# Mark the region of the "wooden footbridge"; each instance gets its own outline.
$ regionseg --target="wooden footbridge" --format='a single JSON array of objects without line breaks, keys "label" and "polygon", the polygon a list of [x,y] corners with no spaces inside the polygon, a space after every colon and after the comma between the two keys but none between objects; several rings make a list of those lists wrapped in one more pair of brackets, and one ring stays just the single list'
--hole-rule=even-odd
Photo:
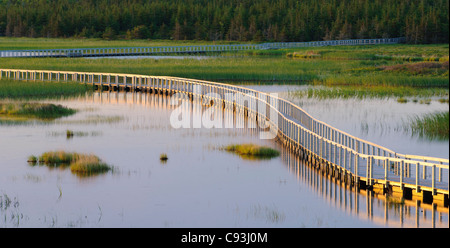
[{"label": "wooden footbridge", "polygon": [[363,39],[341,40],[320,41],[306,42],[280,42],[270,43],[250,44],[214,45],[169,46],[149,47],[131,47],[87,48],[63,49],[44,49],[22,50],[10,50],[0,51],[0,57],[87,57],[125,56],[159,55],[164,54],[181,54],[204,53],[210,53],[225,52],[247,50],[275,49],[286,48],[314,47],[325,46],[348,45],[361,45],[384,44],[395,44],[404,42],[405,38],[385,38],[381,39]]},{"label": "wooden footbridge", "polygon": [[214,101],[214,105],[227,108],[257,120],[276,136],[291,150],[318,169],[357,188],[367,189],[382,193],[388,192],[400,197],[434,203],[448,207],[449,189],[449,159],[403,154],[399,153],[344,132],[316,119],[299,107],[284,99],[279,98],[275,95],[233,85],[185,78],[113,73],[102,73],[36,70],[0,69],[0,79],[5,78],[19,80],[70,82],[76,82],[94,85],[102,89],[139,91],[166,94],[182,93],[190,97],[210,101]]}]

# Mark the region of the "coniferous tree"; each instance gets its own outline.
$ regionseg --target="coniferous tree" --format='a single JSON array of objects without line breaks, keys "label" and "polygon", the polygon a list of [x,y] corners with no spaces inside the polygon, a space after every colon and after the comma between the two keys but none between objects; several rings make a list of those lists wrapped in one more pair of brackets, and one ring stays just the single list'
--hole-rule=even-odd
[{"label": "coniferous tree", "polygon": [[409,43],[447,43],[449,39],[449,0],[411,0],[407,1],[389,0],[261,0],[131,0],[124,1],[117,0],[0,0],[0,36],[57,37],[137,38],[144,39],[179,39],[259,41],[302,41],[340,39],[397,37],[405,37]]}]

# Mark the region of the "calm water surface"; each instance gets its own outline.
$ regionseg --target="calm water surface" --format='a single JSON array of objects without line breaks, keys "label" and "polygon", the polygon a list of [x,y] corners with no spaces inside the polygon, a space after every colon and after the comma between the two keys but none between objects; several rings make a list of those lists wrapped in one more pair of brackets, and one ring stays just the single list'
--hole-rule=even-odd
[{"label": "calm water surface", "polygon": [[383,146],[399,153],[429,156],[449,159],[449,144],[448,140],[431,140],[413,135],[407,127],[414,118],[437,112],[449,111],[449,103],[440,103],[438,99],[434,99],[428,104],[421,104],[420,101],[416,102],[410,101],[406,103],[398,103],[396,98],[389,98],[381,99],[371,98],[359,99],[355,98],[345,99],[319,99],[304,97],[299,98],[289,92],[300,90],[305,90],[314,86],[304,85],[244,85],[247,87],[266,92],[276,92],[282,97],[289,100],[309,113],[315,118],[352,135]]},{"label": "calm water surface", "polygon": [[[259,140],[259,130],[244,128],[173,128],[170,124],[170,118],[173,108],[166,97],[134,93],[111,93],[105,92],[75,99],[52,101],[79,110],[75,115],[50,122],[0,126],[0,227],[448,227],[448,212],[434,211],[424,206],[418,207],[413,203],[396,204],[382,200],[362,192],[356,193],[317,174],[273,140]],[[52,169],[45,166],[30,166],[26,161],[28,156],[59,149],[95,154],[114,167],[113,171],[102,175],[82,178],[71,173],[69,169]],[[224,151],[219,148],[229,144],[250,142],[269,146],[281,151],[281,156],[267,160],[249,160]],[[65,134],[66,130],[84,133],[68,139]],[[161,163],[158,156],[166,152],[169,158],[166,163]],[[315,110],[304,101],[303,107]],[[339,129],[341,119],[334,122]],[[321,109],[326,110],[331,106],[323,105]],[[323,114],[316,116],[321,119],[328,115]]]}]

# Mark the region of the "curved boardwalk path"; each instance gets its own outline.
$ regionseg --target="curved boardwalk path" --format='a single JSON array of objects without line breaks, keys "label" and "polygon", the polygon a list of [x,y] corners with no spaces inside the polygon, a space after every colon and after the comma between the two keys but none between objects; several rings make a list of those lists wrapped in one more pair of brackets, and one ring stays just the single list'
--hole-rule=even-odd
[{"label": "curved boardwalk path", "polygon": [[202,53],[208,53],[234,51],[247,50],[275,49],[286,48],[311,47],[327,46],[346,45],[361,45],[384,44],[394,44],[403,42],[405,38],[385,38],[381,39],[363,39],[341,40],[325,41],[303,42],[282,42],[255,44],[214,45],[171,46],[149,47],[134,47],[86,48],[64,49],[46,49],[24,50],[10,50],[0,51],[0,57],[94,57],[117,56],[155,55],[166,54]]},{"label": "curved boardwalk path", "polygon": [[389,149],[351,135],[316,119],[299,107],[275,95],[237,86],[213,82],[191,79],[173,77],[110,73],[7,69],[0,69],[0,79],[5,78],[20,80],[33,80],[66,82],[71,81],[95,85],[102,89],[106,88],[121,90],[156,92],[163,94],[170,94],[179,93],[204,102],[214,101],[214,106],[233,110],[246,116],[257,119],[261,126],[266,127],[267,132],[281,139],[286,146],[306,160],[319,170],[345,182],[353,187],[373,190],[379,193],[389,192],[407,198],[448,206],[449,178],[449,159],[404,154],[400,154]]}]

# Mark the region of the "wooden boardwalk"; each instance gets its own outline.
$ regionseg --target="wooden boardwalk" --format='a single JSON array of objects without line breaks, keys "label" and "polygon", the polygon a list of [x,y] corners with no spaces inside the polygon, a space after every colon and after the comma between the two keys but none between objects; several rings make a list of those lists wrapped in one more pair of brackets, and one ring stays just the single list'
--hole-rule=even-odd
[{"label": "wooden boardwalk", "polygon": [[231,109],[261,122],[291,150],[310,163],[319,170],[358,188],[371,190],[382,193],[389,193],[410,199],[414,198],[424,202],[431,202],[448,207],[449,183],[449,159],[403,154],[397,153],[389,149],[353,136],[316,119],[299,107],[286,100],[270,94],[242,87],[207,81],[172,77],[112,73],[102,73],[59,71],[6,69],[0,69],[0,79],[5,78],[20,80],[70,82],[69,81],[95,85],[101,89],[152,92],[164,94],[170,94],[179,93],[217,103],[222,107]]}]

